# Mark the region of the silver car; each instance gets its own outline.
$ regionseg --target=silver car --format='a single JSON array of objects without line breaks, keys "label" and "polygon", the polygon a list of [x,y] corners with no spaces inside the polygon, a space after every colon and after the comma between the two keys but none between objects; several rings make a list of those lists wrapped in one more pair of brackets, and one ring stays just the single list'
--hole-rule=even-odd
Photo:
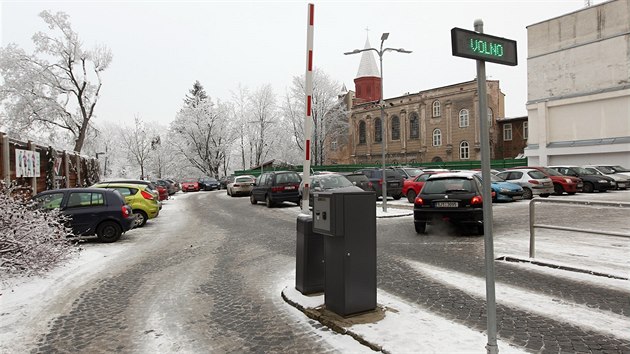
[{"label": "silver car", "polygon": [[250,175],[245,175],[239,176],[234,177],[233,181],[229,182],[226,187],[228,196],[229,194],[232,198],[238,195],[250,195],[252,190],[255,183],[255,177]]},{"label": "silver car", "polygon": [[523,189],[523,199],[532,199],[535,194],[541,197],[547,197],[554,192],[554,189],[552,180],[539,170],[533,169],[510,169],[499,173],[496,175],[510,182],[520,185]]}]

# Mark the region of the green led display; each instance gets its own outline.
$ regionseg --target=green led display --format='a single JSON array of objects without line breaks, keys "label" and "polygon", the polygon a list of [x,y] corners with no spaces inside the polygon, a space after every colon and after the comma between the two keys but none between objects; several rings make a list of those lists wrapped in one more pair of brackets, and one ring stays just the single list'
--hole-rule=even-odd
[{"label": "green led display", "polygon": [[517,50],[516,41],[504,38],[492,36],[458,28],[451,29],[452,49],[452,55],[457,56],[507,65],[517,66]]}]

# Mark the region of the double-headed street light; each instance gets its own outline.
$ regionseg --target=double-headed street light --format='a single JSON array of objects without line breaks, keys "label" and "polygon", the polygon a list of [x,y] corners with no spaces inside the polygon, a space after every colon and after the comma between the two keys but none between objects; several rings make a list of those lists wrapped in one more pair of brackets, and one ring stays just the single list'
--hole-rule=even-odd
[{"label": "double-headed street light", "polygon": [[343,53],[346,55],[357,54],[359,53],[372,50],[378,54],[380,63],[380,73],[381,77],[380,86],[380,99],[379,103],[380,107],[380,113],[382,129],[381,134],[382,160],[382,189],[383,211],[387,213],[387,184],[385,160],[385,143],[387,131],[387,127],[384,115],[384,110],[385,104],[383,98],[383,54],[388,51],[393,51],[403,53],[412,53],[412,51],[405,50],[401,48],[383,48],[384,41],[389,37],[389,33],[382,33],[381,40],[380,50],[374,48],[356,49],[350,52]]}]

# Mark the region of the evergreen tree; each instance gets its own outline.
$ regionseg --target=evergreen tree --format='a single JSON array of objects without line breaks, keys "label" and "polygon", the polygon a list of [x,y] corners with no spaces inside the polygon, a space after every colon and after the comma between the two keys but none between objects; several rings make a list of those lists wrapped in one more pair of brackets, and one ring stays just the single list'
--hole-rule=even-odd
[{"label": "evergreen tree", "polygon": [[204,88],[198,80],[193,84],[193,88],[189,91],[190,95],[186,95],[184,101],[186,106],[191,107],[196,107],[201,101],[205,101],[208,97],[207,93],[206,93]]}]

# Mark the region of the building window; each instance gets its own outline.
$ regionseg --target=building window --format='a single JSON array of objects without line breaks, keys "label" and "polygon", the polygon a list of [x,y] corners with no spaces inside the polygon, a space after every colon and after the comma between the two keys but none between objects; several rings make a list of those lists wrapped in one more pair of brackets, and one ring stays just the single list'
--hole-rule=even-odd
[{"label": "building window", "polygon": [[528,122],[524,121],[526,122],[523,122],[523,137],[525,140],[528,139]]},{"label": "building window", "polygon": [[503,140],[506,141],[511,141],[512,139],[512,124],[510,123],[505,123],[503,127]]},{"label": "building window", "polygon": [[459,113],[459,126],[460,128],[464,128],[469,126],[469,111],[466,109],[461,109]]},{"label": "building window", "polygon": [[415,112],[411,114],[410,123],[410,137],[411,139],[415,139],[419,138],[419,121],[418,116]]},{"label": "building window", "polygon": [[382,140],[382,127],[381,120],[380,118],[376,118],[374,121],[374,128],[375,142],[381,142]]},{"label": "building window", "polygon": [[362,119],[359,123],[359,144],[365,144],[366,142],[366,124]]},{"label": "building window", "polygon": [[400,120],[398,116],[394,116],[392,117],[391,126],[391,134],[392,140],[400,140]]},{"label": "building window", "polygon": [[441,106],[439,101],[437,100],[433,102],[432,107],[432,116],[435,117],[440,117],[441,113]]},{"label": "building window", "polygon": [[460,159],[465,160],[465,159],[469,159],[469,143],[466,141],[462,141],[460,144],[459,151]]},{"label": "building window", "polygon": [[493,124],[493,112],[491,108],[489,107],[487,108],[488,122],[489,126],[492,126]]},{"label": "building window", "polygon": [[441,131],[440,129],[436,129],[433,131],[432,138],[433,136],[432,142],[433,140],[433,146],[441,146],[442,142],[441,141]]}]

